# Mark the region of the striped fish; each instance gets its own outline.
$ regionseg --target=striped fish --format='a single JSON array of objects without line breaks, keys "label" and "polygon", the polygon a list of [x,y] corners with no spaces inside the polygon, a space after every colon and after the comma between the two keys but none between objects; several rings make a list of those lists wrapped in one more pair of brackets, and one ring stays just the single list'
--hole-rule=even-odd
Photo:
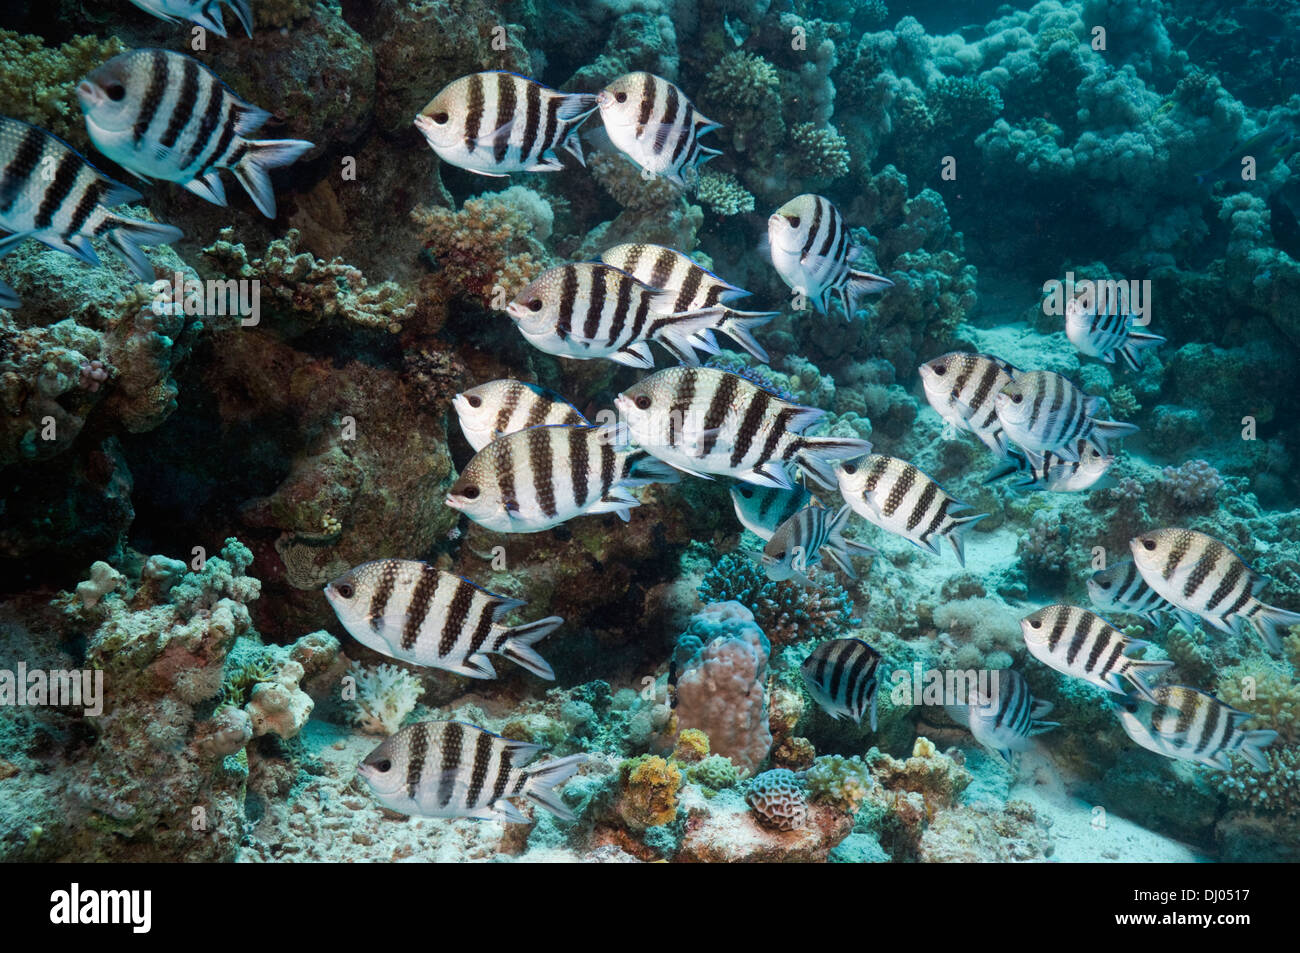
[{"label": "striped fish", "polygon": [[587,426],[539,426],[504,436],[487,445],[472,458],[446,497],[446,505],[459,510],[479,524],[502,533],[529,533],[543,531],[577,516],[616,512],[626,522],[631,508],[640,504],[628,489],[654,482],[677,483],[678,475],[642,450],[626,447],[619,428]]},{"label": "striped fish", "polygon": [[[627,272],[642,282],[654,288],[678,292],[672,313],[681,313],[723,307],[726,317],[716,328],[734,340],[759,361],[768,362],[768,355],[752,336],[748,327],[762,325],[778,316],[780,312],[745,312],[726,307],[727,303],[750,293],[724,281],[683,253],[664,246],[640,243],[628,243],[611,248],[602,253],[601,261]],[[706,342],[711,342],[710,330],[698,332]]]},{"label": "striped fish", "polygon": [[[141,281],[154,281],[154,271],[140,246],[170,243],[182,236],[176,227],[133,219],[110,212],[108,208],[140,199],[140,194],[103,174],[63,141],[38,127],[13,119],[0,116],[0,228],[12,232],[0,240],[0,257],[30,238],[94,266],[102,264],[90,241],[104,236],[125,259]],[[0,307],[15,308],[20,303],[17,295],[5,284],[0,287]]]},{"label": "striped fish", "polygon": [[477,451],[499,437],[535,426],[559,424],[568,425],[585,425],[590,423],[574,406],[552,391],[535,384],[512,379],[501,379],[477,386],[454,396],[453,403],[462,431],[473,449]]},{"label": "striped fish", "polygon": [[994,398],[1020,371],[993,355],[951,351],[918,367],[927,400],[935,411],[958,431],[970,431],[999,456],[1008,457],[1011,448],[996,412]]},{"label": "striped fish", "polygon": [[811,494],[800,486],[784,489],[754,486],[750,484],[739,483],[732,486],[730,493],[737,517],[743,526],[765,541],[770,540],[777,527],[813,501]]},{"label": "striped fish", "polygon": [[1019,374],[997,394],[994,401],[998,417],[1009,439],[1027,450],[1052,451],[1064,461],[1078,460],[1078,446],[1081,439],[1088,440],[1104,453],[1108,452],[1108,441],[1134,433],[1139,429],[1136,425],[1109,420],[1097,420],[1094,416],[1098,407],[1098,398],[1088,396],[1062,375],[1047,371],[1030,371]]},{"label": "striped fish", "polygon": [[1300,613],[1266,605],[1256,597],[1269,580],[1252,570],[1231,547],[1203,533],[1184,529],[1162,529],[1135,537],[1129,542],[1136,566],[1143,579],[1155,592],[1178,608],[1198,616],[1214,628],[1227,633],[1241,632],[1248,623],[1253,626],[1270,650],[1279,652],[1287,628],[1300,623]]},{"label": "striped fish", "polygon": [[532,647],[564,621],[554,616],[523,625],[507,626],[497,620],[525,603],[489,592],[462,577],[414,560],[384,559],[359,565],[328,584],[323,592],[343,626],[360,643],[389,657],[417,665],[439,668],[472,678],[488,679],[497,677],[488,655],[503,656],[542,678],[554,679],[553,670]]},{"label": "striped fish", "polygon": [[1082,295],[1068,301],[1065,310],[1065,328],[1067,337],[1080,353],[1097,358],[1107,363],[1114,363],[1117,354],[1132,371],[1140,371],[1142,367],[1142,350],[1166,342],[1164,337],[1134,330],[1133,314],[1120,310],[1119,301],[1104,289],[1091,304],[1086,303]]},{"label": "striped fish", "polygon": [[844,715],[859,725],[864,715],[869,713],[869,722],[873,733],[877,727],[876,697],[878,684],[878,669],[882,656],[865,641],[854,637],[823,642],[802,663],[801,672],[809,694],[835,721]]},{"label": "striped fish", "polygon": [[1191,687],[1175,685],[1158,687],[1153,691],[1154,703],[1129,696],[1119,703],[1119,719],[1126,733],[1139,745],[1165,757],[1195,762],[1223,770],[1233,767],[1229,754],[1237,753],[1263,772],[1271,768],[1264,750],[1278,738],[1278,732],[1271,730],[1244,730],[1240,725],[1254,716],[1226,705],[1213,696]]},{"label": "striped fish", "polygon": [[1009,477],[1015,477],[1008,485],[1016,491],[1041,490],[1056,492],[1077,492],[1092,488],[1100,482],[1114,461],[1114,456],[1106,453],[1089,440],[1079,439],[1075,447],[1075,461],[1068,460],[1051,451],[1041,452],[1031,450],[1015,451],[1004,464],[994,469],[984,480],[985,485]]},{"label": "striped fish", "polygon": [[1021,620],[1022,633],[1027,647],[1033,656],[1050,667],[1118,694],[1125,694],[1131,688],[1150,701],[1152,694],[1145,677],[1173,666],[1172,660],[1152,661],[1128,658],[1128,653],[1148,645],[1145,641],[1130,638],[1094,613],[1076,606],[1056,604],[1039,610]]},{"label": "striped fish", "polygon": [[542,750],[541,746],[505,738],[469,724],[455,721],[429,721],[406,726],[377,746],[358,767],[358,773],[384,807],[411,816],[448,818],[467,817],[511,823],[529,823],[514,801],[520,797],[565,820],[576,817],[564,803],[558,788],[581,768],[588,756],[580,754],[528,764]]},{"label": "striped fish", "polygon": [[170,23],[187,21],[211,31],[214,35],[225,38],[227,34],[221,11],[222,2],[231,8],[248,36],[252,36],[252,14],[248,0],[130,0],[135,6]]},{"label": "striped fish", "polygon": [[646,72],[635,72],[618,77],[597,94],[597,102],[605,128],[611,142],[647,172],[664,176],[678,186],[686,186],[688,177],[697,176],[699,166],[721,152],[701,145],[700,136],[721,126],[704,117],[675,84]]},{"label": "striped fish", "polygon": [[1159,624],[1164,614],[1175,614],[1189,631],[1195,624],[1198,617],[1174,606],[1154,591],[1143,579],[1134,561],[1130,559],[1118,562],[1092,574],[1087,583],[1090,599],[1099,612],[1120,613],[1142,617],[1152,624]]},{"label": "striped fish", "polygon": [[1053,708],[1053,703],[1034,698],[1024,678],[1013,669],[993,671],[990,676],[993,683],[986,693],[977,692],[970,704],[945,704],[945,709],[954,719],[968,728],[976,741],[1000,755],[1008,765],[1013,765],[1015,753],[1027,749],[1031,737],[1059,727],[1059,723],[1043,721]]},{"label": "striped fish", "polygon": [[558,171],[564,167],[554,150],[563,148],[585,165],[578,129],[597,106],[594,94],[563,94],[521,75],[504,71],[490,71],[463,76],[444,87],[415,118],[414,124],[440,158],[447,163],[482,175],[498,177],[521,171]]},{"label": "striped fish", "polygon": [[879,555],[874,548],[844,538],[842,534],[852,511],[847,504],[832,516],[829,509],[820,505],[810,505],[798,511],[776,529],[762,552],[762,561],[767,577],[776,582],[795,577],[805,584],[810,584],[806,574],[809,569],[819,564],[823,553],[850,579],[858,578],[849,560],[849,554],[868,556]]},{"label": "striped fish", "polygon": [[770,216],[768,223],[768,241],[773,265],[787,285],[810,300],[819,314],[826,314],[832,292],[839,295],[847,320],[851,320],[856,311],[858,299],[864,294],[878,292],[892,286],[894,282],[884,277],[849,267],[862,253],[862,247],[852,244],[847,224],[833,204],[822,196],[804,193],[792,199]]},{"label": "striped fish", "polygon": [[948,495],[937,482],[908,461],[873,453],[864,459],[845,462],[835,468],[839,489],[845,500],[859,515],[883,529],[907,539],[919,548],[940,555],[939,540],[946,537],[964,568],[964,535],[968,528],[989,514],[952,515],[970,507]]},{"label": "striped fish", "polygon": [[861,455],[871,449],[868,441],[835,437],[805,436],[804,432],[822,417],[825,411],[796,405],[780,398],[740,375],[710,367],[692,368],[669,368],[647,377],[618,396],[615,403],[636,444],[677,469],[696,476],[723,475],[761,486],[792,490],[791,468],[797,466],[817,483],[829,489],[835,484],[828,461]]},{"label": "striped fish", "polygon": [[264,124],[271,114],[238,98],[211,70],[191,57],[165,50],[141,49],[118,55],[90,73],[76,88],[91,140],[102,153],[138,176],[175,182],[209,202],[225,207],[226,197],[219,170],[230,169],[265,217],[275,218],[276,204],[268,170],[290,164],[314,146],[305,140],[253,140],[245,138]]},{"label": "striped fish", "polygon": [[696,349],[710,350],[708,342],[697,334],[724,323],[727,314],[720,308],[674,314],[677,292],[657,290],[621,270],[602,263],[582,262],[560,265],[546,271],[516,295],[505,309],[528,341],[546,353],[582,360],[603,357],[636,368],[654,368],[649,342],[657,341],[683,363],[698,364]]}]

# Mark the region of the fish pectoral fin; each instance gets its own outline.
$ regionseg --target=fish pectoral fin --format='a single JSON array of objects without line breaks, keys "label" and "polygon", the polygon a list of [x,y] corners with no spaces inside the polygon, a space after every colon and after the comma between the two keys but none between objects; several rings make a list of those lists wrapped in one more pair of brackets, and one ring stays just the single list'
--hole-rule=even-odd
[{"label": "fish pectoral fin", "polygon": [[459,667],[446,669],[454,673],[477,679],[493,679],[497,676],[494,667],[489,659],[481,652],[474,655],[467,657]]},{"label": "fish pectoral fin", "polygon": [[650,369],[654,367],[654,360],[647,341],[639,341],[628,345],[609,355],[610,360],[639,369]]},{"label": "fish pectoral fin", "polygon": [[512,118],[497,128],[489,132],[480,135],[474,140],[477,146],[484,147],[491,147],[499,138],[504,137],[508,138],[515,124],[516,120]]},{"label": "fish pectoral fin", "polygon": [[773,488],[786,490],[793,489],[793,483],[787,470],[783,467],[777,466],[770,471],[767,465],[761,465],[745,473],[738,474],[738,479],[757,485]]},{"label": "fish pectoral fin", "polygon": [[6,255],[27,239],[34,236],[34,231],[29,230],[16,232],[7,236],[0,240],[0,259]]},{"label": "fish pectoral fin", "polygon": [[647,123],[643,131],[643,135],[649,135],[653,144],[653,150],[656,155],[662,152],[667,143],[669,138],[673,131],[673,124],[659,122],[661,123]]},{"label": "fish pectoral fin", "polygon": [[70,239],[64,239],[58,236],[38,234],[34,236],[39,241],[51,248],[67,253],[92,266],[98,266],[102,263],[87,238],[83,236],[75,236]]},{"label": "fish pectoral fin", "polygon": [[563,162],[552,152],[548,151],[539,157],[539,161],[531,166],[526,167],[525,171],[536,172],[557,171],[563,169]]}]

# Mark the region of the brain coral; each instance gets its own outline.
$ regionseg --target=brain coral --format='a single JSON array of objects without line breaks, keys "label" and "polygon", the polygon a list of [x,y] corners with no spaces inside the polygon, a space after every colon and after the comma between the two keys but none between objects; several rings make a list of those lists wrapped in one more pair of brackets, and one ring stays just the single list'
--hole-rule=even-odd
[{"label": "brain coral", "polygon": [[794,773],[785,769],[773,769],[758,775],[752,783],[748,798],[751,806],[759,821],[766,826],[785,831],[799,829],[804,826],[807,814],[807,803],[805,795]]}]

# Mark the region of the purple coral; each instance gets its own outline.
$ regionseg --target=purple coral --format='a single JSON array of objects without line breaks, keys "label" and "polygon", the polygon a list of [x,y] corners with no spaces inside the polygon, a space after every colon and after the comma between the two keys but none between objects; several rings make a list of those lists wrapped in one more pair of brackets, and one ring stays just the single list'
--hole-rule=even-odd
[{"label": "purple coral", "polygon": [[1185,462],[1179,467],[1165,467],[1162,472],[1163,476],[1162,486],[1180,506],[1190,509],[1206,506],[1213,502],[1218,491],[1225,485],[1220,473],[1209,463],[1201,458]]},{"label": "purple coral", "polygon": [[807,814],[807,800],[795,774],[788,769],[774,769],[762,773],[753,779],[748,800],[760,823],[766,826],[784,831],[799,829],[805,825]]},{"label": "purple coral", "polygon": [[108,379],[110,371],[98,360],[84,361],[80,364],[80,374],[79,387],[92,393],[97,391],[102,383]]}]

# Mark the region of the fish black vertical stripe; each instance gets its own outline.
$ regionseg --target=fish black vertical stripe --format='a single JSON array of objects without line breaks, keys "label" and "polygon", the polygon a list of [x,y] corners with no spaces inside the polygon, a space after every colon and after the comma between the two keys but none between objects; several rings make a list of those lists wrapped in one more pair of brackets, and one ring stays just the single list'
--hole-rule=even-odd
[{"label": "fish black vertical stripe", "polygon": [[197,131],[184,160],[184,167],[188,169],[196,164],[210,142],[222,116],[225,105],[224,89],[210,77],[205,77],[204,85],[207,89],[209,98]]},{"label": "fish black vertical stripe", "polygon": [[622,276],[619,281],[619,286],[614,319],[610,323],[610,328],[607,342],[611,347],[618,338],[621,331],[625,328],[630,307],[631,296],[636,286],[634,281]]},{"label": "fish black vertical stripe", "polygon": [[813,220],[809,228],[808,236],[801,250],[800,256],[801,260],[806,258],[816,239],[817,233],[820,227],[823,211],[822,209],[823,201],[819,196],[814,199],[814,215]]},{"label": "fish black vertical stripe", "polygon": [[194,59],[187,57],[182,64],[182,83],[178,98],[169,118],[167,126],[159,141],[163,147],[170,149],[174,146],[181,131],[192,118],[197,105],[200,69],[199,64]]},{"label": "fish black vertical stripe", "polygon": [[527,443],[530,468],[538,499],[539,505],[547,517],[557,516],[558,508],[555,493],[553,454],[551,443],[552,428],[536,428],[529,432],[529,439]]},{"label": "fish black vertical stripe", "polygon": [[450,601],[439,639],[438,657],[445,657],[450,653],[463,630],[476,591],[474,586],[462,579],[456,578],[454,594]]},{"label": "fish black vertical stripe", "polygon": [[475,151],[482,124],[485,105],[482,75],[476,73],[470,75],[467,87],[467,113],[465,123],[465,143],[467,152],[471,154]]},{"label": "fish black vertical stripe", "polygon": [[539,142],[537,134],[541,116],[541,90],[537,83],[526,83],[526,101],[525,124],[521,147],[521,156],[525,158],[532,158]]},{"label": "fish black vertical stripe", "polygon": [[[670,126],[675,122],[679,106],[679,94],[677,88],[670,83],[667,88],[665,111],[660,121],[664,126]],[[653,152],[657,155],[661,153],[667,140],[656,137],[652,145]]]},{"label": "fish black vertical stripe", "polygon": [[442,761],[438,789],[438,806],[444,808],[448,806],[454,793],[462,752],[464,729],[458,722],[447,722],[443,733],[442,744]]},{"label": "fish black vertical stripe", "polygon": [[701,445],[701,458],[706,457],[711,453],[719,438],[720,432],[738,388],[738,378],[732,375],[723,376],[706,412],[703,425],[704,429]]},{"label": "fish black vertical stripe", "polygon": [[493,156],[498,163],[502,163],[507,155],[517,101],[516,90],[516,79],[513,74],[502,72],[498,74],[497,132],[493,144]]},{"label": "fish black vertical stripe", "polygon": [[416,798],[425,761],[427,756],[429,744],[428,734],[431,729],[428,725],[418,725],[411,734],[411,748],[406,781],[407,794],[412,799]]},{"label": "fish black vertical stripe", "polygon": [[642,90],[637,133],[638,138],[644,134],[644,130],[651,117],[656,96],[655,85],[655,77],[646,72]]},{"label": "fish black vertical stripe", "polygon": [[467,800],[466,807],[474,807],[477,803],[484,786],[491,760],[493,736],[486,732],[480,732],[477,739],[469,788],[467,792]]},{"label": "fish black vertical stripe", "polygon": [[[588,305],[583,328],[583,338],[587,341],[594,341],[598,330],[605,304],[607,292],[606,276],[614,273],[597,270],[592,273],[592,284],[588,300]],[[617,325],[617,315],[611,324]]]},{"label": "fish black vertical stripe", "polygon": [[428,612],[429,606],[438,585],[438,573],[430,565],[421,563],[420,568],[420,577],[417,581],[409,604],[404,622],[401,644],[402,649],[408,651],[412,649],[418,637],[420,628]]},{"label": "fish black vertical stripe", "polygon": [[368,618],[373,628],[377,628],[377,624],[384,614],[394,589],[395,568],[391,563],[385,565],[368,608]]},{"label": "fish black vertical stripe", "polygon": [[73,151],[69,150],[61,157],[52,180],[47,187],[35,218],[35,225],[42,229],[49,227],[55,214],[61,206],[74,186],[83,162]]},{"label": "fish black vertical stripe", "polygon": [[914,483],[919,472],[912,464],[907,464],[903,468],[881,508],[882,513],[886,516],[892,516],[903,502]]},{"label": "fish black vertical stripe", "polygon": [[909,532],[915,528],[933,503],[938,491],[938,486],[932,481],[926,481],[919,499],[909,515],[906,526]]},{"label": "fish black vertical stripe", "polygon": [[573,317],[578,293],[578,277],[577,270],[572,264],[564,266],[559,306],[559,318],[556,328],[557,335],[562,341],[571,335]]},{"label": "fish black vertical stripe", "polygon": [[729,465],[734,468],[744,459],[751,447],[772,402],[772,398],[766,391],[759,389],[754,394],[742,419],[736,435]]},{"label": "fish black vertical stripe", "polygon": [[[656,259],[651,274],[650,286],[662,290],[671,275],[676,259],[671,250],[663,249]],[[632,266],[630,263],[628,271]]]},{"label": "fish black vertical stripe", "polygon": [[605,497],[611,488],[615,475],[616,453],[609,441],[601,439],[599,443],[601,455],[601,498]]},{"label": "fish black vertical stripe", "polygon": [[150,52],[150,75],[133,130],[134,141],[138,144],[142,141],[157,113],[167,89],[168,68],[167,54],[159,49]]},{"label": "fish black vertical stripe", "polygon": [[510,749],[502,748],[499,755],[496,777],[494,781],[492,797],[488,804],[496,802],[504,795],[508,784],[513,765],[513,755]]},{"label": "fish black vertical stripe", "polygon": [[703,270],[698,268],[692,268],[683,283],[674,305],[674,312],[681,312],[687,309],[697,292],[703,276]]},{"label": "fish black vertical stripe", "polygon": [[84,189],[71,217],[68,227],[63,231],[63,238],[70,239],[79,233],[90,215],[97,206],[106,192],[108,187],[101,179],[95,179]]},{"label": "fish black vertical stripe", "polygon": [[676,166],[679,158],[687,143],[692,138],[693,127],[689,124],[683,124],[671,157],[672,165]]},{"label": "fish black vertical stripe", "polygon": [[28,126],[12,160],[8,162],[0,176],[0,213],[8,213],[12,208],[31,174],[35,169],[42,153],[46,134],[40,129],[34,126]]},{"label": "fish black vertical stripe", "polygon": [[573,428],[568,431],[568,466],[572,483],[572,493],[575,506],[581,507],[587,501],[589,478],[589,465],[587,436],[589,432],[583,429]]},{"label": "fish black vertical stripe", "polygon": [[211,153],[201,164],[195,174],[195,178],[200,178],[206,175],[222,158],[229,147],[236,134],[236,123],[237,109],[232,100],[223,115],[222,124],[222,131],[215,147]]}]

